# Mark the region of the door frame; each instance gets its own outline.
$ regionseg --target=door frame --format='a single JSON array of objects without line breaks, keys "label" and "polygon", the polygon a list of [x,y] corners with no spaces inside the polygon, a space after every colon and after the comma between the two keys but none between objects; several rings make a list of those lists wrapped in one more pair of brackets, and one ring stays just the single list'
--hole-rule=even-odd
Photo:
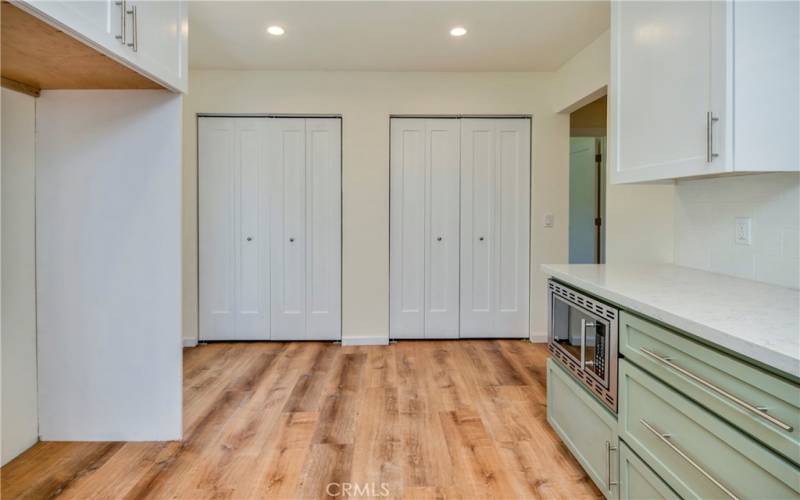
[{"label": "door frame", "polygon": [[[391,324],[391,279],[390,275],[392,254],[391,233],[391,127],[392,119],[525,119],[529,121],[529,167],[530,180],[528,184],[529,216],[528,260],[529,264],[528,277],[528,338],[530,340],[533,309],[531,302],[533,281],[531,277],[532,269],[530,262],[533,246],[533,167],[534,163],[533,152],[533,131],[534,123],[532,114],[389,114],[388,141],[389,194],[387,204],[389,219],[387,226],[387,234],[389,258],[389,265],[387,269],[387,280],[389,284],[389,293],[387,299],[388,312],[387,317],[387,329],[389,342],[413,340],[437,340],[435,339],[398,339],[392,337]],[[497,340],[497,337],[487,337],[488,340]],[[481,339],[477,337],[470,337],[469,340]],[[459,334],[460,332],[460,311],[459,313]],[[459,221],[461,207],[459,201]],[[459,338],[450,340],[461,340],[460,335]],[[461,305],[459,300],[459,311]],[[510,340],[516,337],[509,337]]]},{"label": "door frame", "polygon": [[[195,240],[196,248],[196,263],[197,291],[195,299],[197,304],[196,318],[197,324],[197,343],[232,342],[227,340],[220,341],[214,340],[200,340],[200,253],[200,206],[199,137],[199,118],[297,118],[312,119],[327,118],[339,120],[340,138],[339,152],[340,160],[339,164],[340,186],[339,200],[340,222],[339,232],[340,240],[339,271],[340,275],[340,338],[333,342],[341,342],[343,335],[343,287],[344,281],[342,272],[344,256],[343,246],[344,240],[343,228],[344,224],[343,215],[344,190],[343,173],[344,162],[343,153],[343,114],[283,113],[217,113],[197,112],[195,116],[195,177],[196,181],[195,192],[196,199],[195,210],[196,236]],[[244,340],[234,342],[262,342]],[[272,338],[262,341],[265,342],[272,342]]]}]

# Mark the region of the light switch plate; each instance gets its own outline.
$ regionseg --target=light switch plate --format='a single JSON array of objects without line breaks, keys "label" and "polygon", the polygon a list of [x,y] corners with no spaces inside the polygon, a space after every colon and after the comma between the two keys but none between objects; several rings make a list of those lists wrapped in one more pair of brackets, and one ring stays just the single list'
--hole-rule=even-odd
[{"label": "light switch plate", "polygon": [[552,213],[548,213],[544,215],[544,227],[546,228],[550,228],[554,227],[554,216]]},{"label": "light switch plate", "polygon": [[741,245],[752,245],[752,221],[750,217],[736,217],[735,222],[735,243]]}]

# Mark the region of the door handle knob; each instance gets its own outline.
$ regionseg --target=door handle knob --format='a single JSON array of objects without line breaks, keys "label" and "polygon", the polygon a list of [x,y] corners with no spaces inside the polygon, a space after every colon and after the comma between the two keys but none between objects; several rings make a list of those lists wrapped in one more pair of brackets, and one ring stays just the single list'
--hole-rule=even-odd
[{"label": "door handle knob", "polygon": [[290,242],[294,242],[296,240],[292,237],[290,238],[289,239]]},{"label": "door handle knob", "polygon": [[442,241],[443,237],[442,239],[442,236],[438,236],[440,237],[437,237],[437,241]]},{"label": "door handle knob", "polygon": [[482,236],[480,238],[479,236],[479,241],[484,241],[485,238]]},{"label": "door handle knob", "polygon": [[253,240],[253,237],[247,237],[246,240],[247,241],[249,242]]}]

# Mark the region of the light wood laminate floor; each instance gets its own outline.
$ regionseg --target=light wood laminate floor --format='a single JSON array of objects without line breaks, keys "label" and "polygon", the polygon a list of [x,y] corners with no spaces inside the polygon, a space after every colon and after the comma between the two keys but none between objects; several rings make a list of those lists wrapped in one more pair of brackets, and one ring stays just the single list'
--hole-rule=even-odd
[{"label": "light wood laminate floor", "polygon": [[160,443],[39,443],[0,470],[2,499],[23,498],[315,498],[350,492],[352,497],[381,496],[413,498],[601,498],[598,491],[546,422],[546,347],[516,340],[464,340],[456,341],[408,341],[388,346],[346,347],[324,343],[233,343],[204,345],[184,351],[184,441]]}]

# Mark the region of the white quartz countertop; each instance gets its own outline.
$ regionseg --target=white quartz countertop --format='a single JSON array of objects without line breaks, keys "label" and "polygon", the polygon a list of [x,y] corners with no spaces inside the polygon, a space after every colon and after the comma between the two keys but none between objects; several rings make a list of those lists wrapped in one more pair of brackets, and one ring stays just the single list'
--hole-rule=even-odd
[{"label": "white quartz countertop", "polygon": [[800,291],[793,289],[672,265],[607,265],[542,265],[543,271],[559,280],[614,303],[626,309],[652,318],[714,344],[783,372],[800,377]]}]

